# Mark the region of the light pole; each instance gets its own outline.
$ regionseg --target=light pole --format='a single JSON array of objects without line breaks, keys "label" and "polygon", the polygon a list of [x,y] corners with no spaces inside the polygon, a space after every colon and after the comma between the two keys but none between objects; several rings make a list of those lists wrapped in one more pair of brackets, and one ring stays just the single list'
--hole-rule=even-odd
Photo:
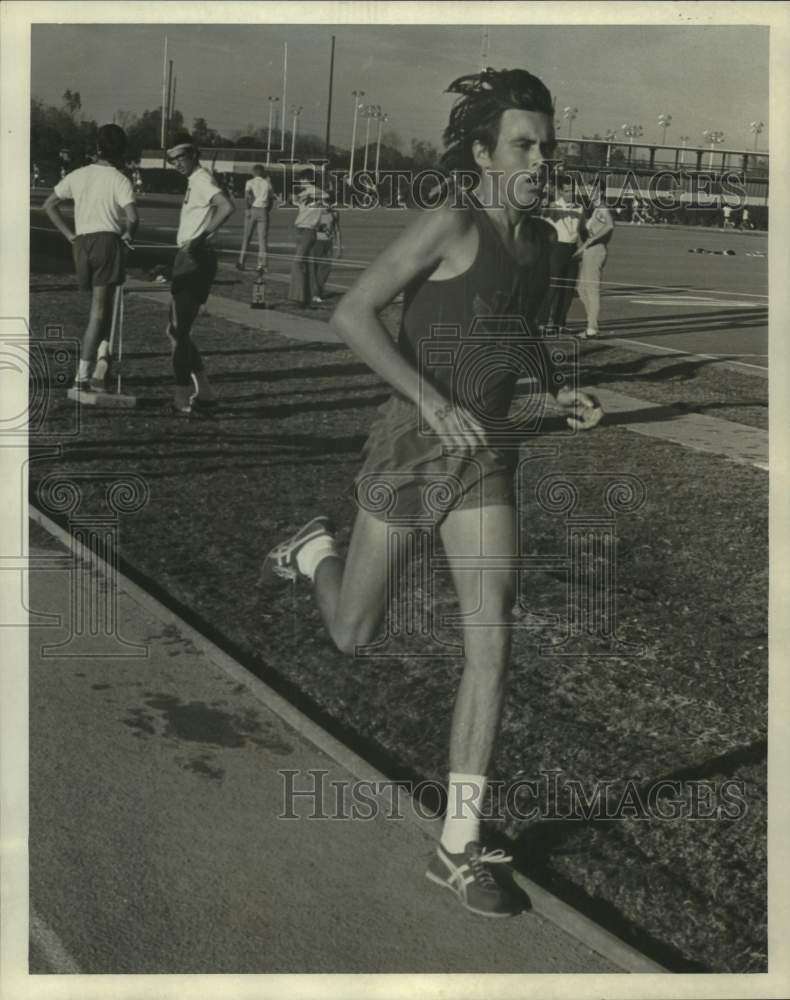
[{"label": "light pole", "polygon": [[383,125],[387,123],[390,119],[388,114],[379,111],[378,117],[378,130],[376,148],[375,171],[375,181],[378,185],[379,177],[379,164],[381,140]]},{"label": "light pole", "polygon": [[266,165],[268,166],[270,162],[271,142],[273,118],[274,104],[279,101],[279,97],[272,97],[268,97],[269,109],[267,142]]},{"label": "light pole", "polygon": [[765,123],[761,121],[752,121],[750,124],[750,130],[754,135],[754,150],[757,151],[759,137],[765,127]]},{"label": "light pole", "polygon": [[606,132],[604,137],[607,143],[605,162],[606,167],[610,166],[611,150],[611,145],[618,135],[616,130],[608,129]]},{"label": "light pole", "polygon": [[303,109],[302,106],[297,107],[292,105],[291,112],[293,115],[292,137],[291,148],[291,154],[290,158],[293,163],[295,157],[295,147],[297,127],[299,117]]},{"label": "light pole", "polygon": [[352,94],[354,101],[354,108],[352,132],[349,168],[349,178],[353,177],[354,158],[358,112],[361,106],[358,99],[364,96],[365,92],[354,90]]},{"label": "light pole", "polygon": [[685,163],[685,155],[686,145],[690,137],[685,135],[679,137],[682,147],[681,157],[680,161],[681,165]]},{"label": "light pole", "polygon": [[369,146],[370,123],[380,110],[378,106],[369,105],[364,108],[363,114],[366,119],[365,150],[363,164],[363,173],[367,173]]},{"label": "light pole", "polygon": [[710,154],[709,158],[708,169],[712,169],[715,145],[723,142],[725,135],[723,131],[717,130],[712,130],[708,129],[703,131],[703,136],[710,142]]},{"label": "light pole", "polygon": [[658,115],[658,124],[662,131],[662,145],[666,145],[666,136],[667,130],[671,124],[672,120],[672,115],[663,113]]},{"label": "light pole", "polygon": [[622,131],[628,138],[632,146],[634,138],[640,138],[643,134],[643,127],[639,124],[632,124],[626,123],[622,125]]},{"label": "light pole", "polygon": [[571,136],[572,122],[577,117],[578,109],[579,108],[568,106],[563,109],[563,118],[568,122],[568,132],[567,139],[570,140]]}]

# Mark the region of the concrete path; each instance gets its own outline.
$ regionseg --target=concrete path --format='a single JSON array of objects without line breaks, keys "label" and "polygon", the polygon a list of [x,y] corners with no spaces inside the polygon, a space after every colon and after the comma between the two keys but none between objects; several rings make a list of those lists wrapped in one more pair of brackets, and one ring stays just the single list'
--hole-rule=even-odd
[{"label": "concrete path", "polygon": [[[286,705],[284,720],[279,697],[129,582],[99,575],[57,542],[39,540],[31,555],[30,608],[58,615],[60,623],[30,631],[30,835],[31,973],[531,973],[649,971],[659,968],[623,950],[624,963],[608,960],[536,911],[507,921],[476,918],[462,910],[452,895],[425,880],[424,868],[435,841],[407,808],[400,819],[387,818],[384,808],[372,820],[308,819],[313,810],[332,816],[337,810],[333,781],[347,787],[366,765]],[[117,592],[117,625],[109,635],[73,637],[71,610],[76,593],[93,596],[98,617]],[[303,791],[323,781],[324,795],[290,801],[285,793],[287,780]],[[51,568],[35,568],[43,556]]]}]

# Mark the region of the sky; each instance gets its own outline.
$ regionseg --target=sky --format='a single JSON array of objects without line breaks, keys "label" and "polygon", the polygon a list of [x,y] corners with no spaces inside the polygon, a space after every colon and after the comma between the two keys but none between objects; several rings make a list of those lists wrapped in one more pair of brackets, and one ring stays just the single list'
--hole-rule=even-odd
[{"label": "sky", "polygon": [[[65,89],[80,91],[85,115],[102,123],[120,111],[141,112],[161,104],[163,47],[166,34],[176,80],[176,103],[189,126],[198,115],[224,135],[268,125],[269,96],[281,96],[283,45],[288,42],[287,106],[302,105],[298,131],[325,134],[331,35],[336,36],[331,142],[346,147],[350,144],[355,90],[365,91],[364,102],[378,105],[391,116],[387,128],[397,132],[407,146],[413,137],[439,145],[453,97],[442,92],[454,78],[481,68],[483,27],[442,25],[112,25],[38,24],[31,28],[31,95],[58,105]],[[703,129],[724,131],[724,148],[751,149],[755,142],[748,123],[760,119],[767,125],[759,140],[761,150],[768,149],[768,28],[756,26],[644,26],[512,25],[487,28],[487,64],[497,68],[526,68],[543,79],[555,97],[559,112],[567,105],[579,109],[572,126],[574,138],[620,128],[626,122],[642,124],[645,140],[660,141],[659,113],[673,115],[666,142],[705,145]],[[358,122],[357,143],[364,140],[365,122]],[[564,121],[559,135],[568,134]]]}]

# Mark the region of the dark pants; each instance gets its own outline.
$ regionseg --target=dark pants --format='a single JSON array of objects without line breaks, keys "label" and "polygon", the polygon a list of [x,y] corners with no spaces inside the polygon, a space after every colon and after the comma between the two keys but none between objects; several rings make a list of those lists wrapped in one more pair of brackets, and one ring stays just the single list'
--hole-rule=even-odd
[{"label": "dark pants", "polygon": [[542,323],[557,326],[564,326],[574,295],[579,262],[572,259],[577,248],[576,244],[558,243],[552,245],[550,260],[550,285],[540,313]]},{"label": "dark pants", "polygon": [[207,301],[217,268],[217,256],[210,247],[202,247],[192,254],[180,249],[174,263],[171,290],[171,313],[168,333],[172,346],[172,364],[176,386],[191,386],[191,374],[203,372],[203,363],[197,348],[191,338],[191,329],[201,307]]},{"label": "dark pants", "polygon": [[314,294],[320,297],[323,296],[326,283],[328,280],[332,265],[333,257],[333,244],[332,240],[325,240],[317,239],[312,250],[312,254],[315,261],[315,290]]},{"label": "dark pants", "polygon": [[316,294],[315,262],[312,256],[313,248],[316,241],[316,233],[314,229],[306,228],[296,228],[296,238],[297,238],[294,261],[292,266],[288,299],[306,306],[310,304],[312,295]]}]

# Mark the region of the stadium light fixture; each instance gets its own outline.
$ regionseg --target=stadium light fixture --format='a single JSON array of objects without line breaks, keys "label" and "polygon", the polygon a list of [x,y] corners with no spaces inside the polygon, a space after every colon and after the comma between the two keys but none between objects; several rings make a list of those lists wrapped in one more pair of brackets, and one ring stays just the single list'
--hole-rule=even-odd
[{"label": "stadium light fixture", "polygon": [[750,124],[750,130],[754,135],[754,150],[757,151],[759,137],[765,127],[765,123],[762,121],[752,121]]},{"label": "stadium light fixture", "polygon": [[375,178],[376,184],[378,184],[379,176],[379,168],[380,150],[383,125],[389,121],[389,115],[385,113],[379,108],[379,113],[377,114],[378,122],[378,129],[376,147],[375,172]]},{"label": "stadium light fixture", "polygon": [[672,115],[663,113],[658,115],[658,124],[662,131],[662,145],[666,145],[666,133],[672,122]]},{"label": "stadium light fixture", "polygon": [[577,116],[579,108],[568,106],[563,109],[563,118],[568,122],[568,133],[567,137],[569,141],[571,137],[572,123]]},{"label": "stadium light fixture", "polygon": [[364,106],[360,103],[359,99],[365,95],[365,92],[361,90],[353,90],[352,93],[354,104],[352,132],[349,167],[349,178],[353,177],[354,158],[356,137],[358,111]]},{"label": "stadium light fixture", "polygon": [[366,119],[365,150],[363,164],[363,173],[367,173],[369,149],[370,125],[371,121],[381,109],[377,106],[371,105],[367,105],[363,110],[363,115]]},{"label": "stadium light fixture", "polygon": [[622,131],[628,138],[631,145],[633,142],[634,138],[640,138],[643,134],[643,128],[641,124],[629,123],[624,123],[622,126]]},{"label": "stadium light fixture", "polygon": [[710,154],[709,158],[708,169],[712,169],[714,155],[715,145],[723,142],[726,134],[722,131],[718,130],[705,129],[702,134],[707,139],[710,144]]}]

